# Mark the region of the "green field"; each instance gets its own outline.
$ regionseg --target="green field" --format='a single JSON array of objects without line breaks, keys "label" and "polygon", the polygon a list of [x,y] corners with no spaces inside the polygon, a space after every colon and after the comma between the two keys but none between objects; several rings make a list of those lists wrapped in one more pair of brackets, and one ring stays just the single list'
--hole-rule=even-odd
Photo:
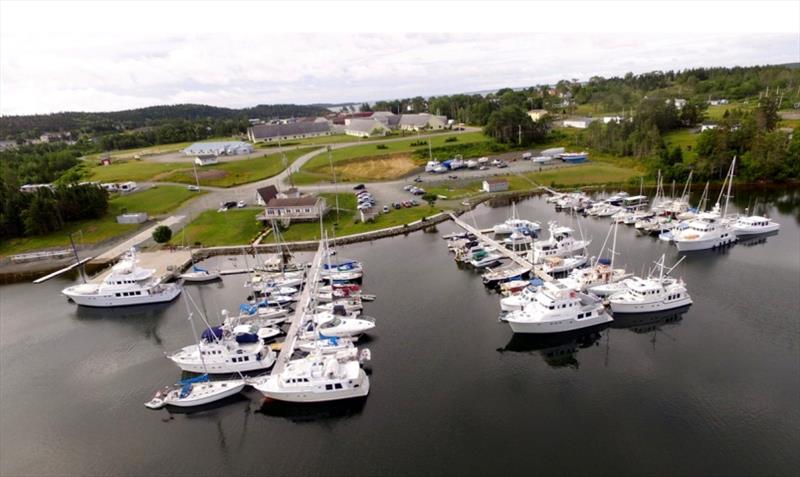
[{"label": "green field", "polygon": [[203,194],[196,192],[190,192],[183,187],[177,186],[159,186],[142,191],[110,199],[108,213],[100,219],[88,220],[72,223],[60,231],[41,236],[17,238],[0,242],[0,256],[10,255],[48,248],[63,248],[69,246],[68,234],[81,231],[75,238],[78,244],[95,244],[132,231],[140,226],[135,224],[116,224],[116,216],[124,212],[146,212],[151,216],[162,215],[176,208],[186,201]]},{"label": "green field", "polygon": [[[163,163],[144,160],[113,161],[109,166],[94,165],[88,168],[86,175],[88,180],[104,182],[121,182],[130,180],[139,182],[150,181],[176,182],[190,184],[195,184],[195,179],[191,162],[175,162]],[[260,157],[235,161],[223,162],[215,165],[198,168],[198,173],[201,185],[221,187],[227,187],[256,181],[271,177],[279,173],[284,169],[282,155],[278,152]],[[313,149],[298,149],[285,152],[289,164]]]},{"label": "green field", "polygon": [[[351,166],[358,171],[360,165],[364,165],[364,171],[370,171],[369,162],[378,159],[383,159],[389,157],[400,158],[422,166],[426,159],[414,155],[415,151],[427,151],[428,145],[426,138],[419,140],[414,136],[410,136],[406,140],[376,144],[372,143],[338,149],[331,152],[331,158],[337,168]],[[310,184],[322,181],[332,181],[328,154],[320,154],[309,161],[292,177],[295,184]],[[447,146],[489,144],[491,140],[480,132],[469,132],[460,134],[447,133],[430,138],[432,148],[439,148]],[[344,181],[368,181],[375,180],[374,176],[367,172],[363,174],[347,174],[343,172],[341,176],[337,170],[337,179]],[[412,147],[411,142],[421,141],[425,144]],[[397,178],[403,175],[389,177],[380,177],[381,180]],[[456,141],[446,142],[450,137],[457,137]],[[479,153],[484,150],[472,148]],[[407,167],[400,170],[407,171]],[[446,159],[445,156],[438,159]]]},{"label": "green field", "polygon": [[[224,162],[210,166],[197,168],[200,186],[229,187],[261,180],[277,175],[284,170],[283,153],[274,153],[269,155],[245,160]],[[194,184],[195,180],[193,169],[189,168],[176,171],[159,178],[161,181]],[[314,150],[310,148],[290,150],[285,153],[289,166],[299,157]]]},{"label": "green field", "polygon": [[171,243],[177,245],[185,244],[190,245],[200,244],[206,246],[242,245],[251,243],[263,229],[260,223],[255,218],[264,209],[248,208],[242,209],[232,209],[225,212],[218,212],[214,210],[205,211],[172,238]]},{"label": "green field", "polygon": [[701,133],[694,132],[690,129],[682,129],[678,130],[672,131],[664,135],[664,140],[668,147],[673,148],[679,146],[681,147],[684,159],[689,163],[693,163],[697,159],[697,154],[694,148]]},{"label": "green field", "polygon": [[177,143],[157,145],[138,148],[97,153],[85,156],[87,160],[98,161],[103,157],[109,156],[113,159],[119,159],[124,160],[129,159],[133,159],[137,156],[144,157],[144,156],[164,154],[177,152],[197,142],[235,141],[240,141],[240,138],[230,137],[217,138],[207,139],[200,141],[183,142]]},{"label": "green field", "polygon": [[[324,219],[323,224],[330,238],[339,237],[381,229],[413,222],[442,211],[436,207],[430,208],[426,202],[416,207],[397,209],[392,209],[387,213],[378,215],[372,223],[355,223],[357,216],[355,195],[348,193],[339,193],[339,199],[340,209],[338,221],[338,226],[333,226],[337,219],[336,211],[330,211]],[[289,228],[281,232],[284,241],[293,241],[316,240],[320,239],[320,226],[318,222],[292,224]],[[329,206],[333,208],[335,201],[335,194],[320,194],[325,197]],[[271,234],[267,242],[274,242],[274,238]]]}]

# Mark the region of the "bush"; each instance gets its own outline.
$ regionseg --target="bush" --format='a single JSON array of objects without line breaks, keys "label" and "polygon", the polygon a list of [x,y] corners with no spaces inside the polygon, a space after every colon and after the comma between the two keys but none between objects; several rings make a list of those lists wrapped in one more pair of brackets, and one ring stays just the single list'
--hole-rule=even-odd
[{"label": "bush", "polygon": [[377,149],[388,149],[388,146],[384,144],[379,144],[375,147],[377,147]]},{"label": "bush", "polygon": [[161,244],[168,242],[172,237],[172,232],[170,228],[166,226],[161,225],[154,230],[152,235],[155,242]]},{"label": "bush", "polygon": [[459,139],[455,136],[451,136],[453,137],[448,137],[444,142],[448,143],[453,142],[457,142],[458,140]]}]

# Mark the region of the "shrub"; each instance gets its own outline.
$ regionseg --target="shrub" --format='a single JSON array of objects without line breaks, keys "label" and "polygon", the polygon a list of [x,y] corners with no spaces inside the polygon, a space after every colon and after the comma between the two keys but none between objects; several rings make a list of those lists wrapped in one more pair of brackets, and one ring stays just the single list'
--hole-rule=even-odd
[{"label": "shrub", "polygon": [[152,235],[155,242],[161,244],[168,242],[172,237],[172,232],[170,228],[166,226],[161,225],[154,230]]}]

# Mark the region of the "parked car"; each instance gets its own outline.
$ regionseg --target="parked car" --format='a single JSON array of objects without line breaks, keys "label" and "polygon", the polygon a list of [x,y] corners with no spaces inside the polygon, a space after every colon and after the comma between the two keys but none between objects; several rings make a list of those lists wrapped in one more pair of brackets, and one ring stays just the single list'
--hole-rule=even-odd
[{"label": "parked car", "polygon": [[237,202],[235,201],[225,201],[227,202],[223,202],[221,205],[222,208],[229,209],[237,207]]},{"label": "parked car", "polygon": [[419,202],[415,200],[411,199],[413,200],[410,201],[413,206],[415,206],[419,205]]},{"label": "parked car", "polygon": [[503,163],[502,161],[498,159],[495,159],[491,161],[491,165],[496,166],[498,166]]},{"label": "parked car", "polygon": [[186,188],[190,191],[191,191],[195,192],[200,190],[200,188],[196,185],[190,185]]},{"label": "parked car", "polygon": [[410,191],[413,187],[413,185],[407,185],[403,187],[403,190],[406,191]]},{"label": "parked car", "polygon": [[414,205],[410,202],[412,201],[406,201],[403,203],[404,207],[409,208],[413,206]]},{"label": "parked car", "polygon": [[425,194],[425,193],[424,189],[420,188],[419,188],[412,192],[415,195],[421,195]]},{"label": "parked car", "polygon": [[458,176],[456,175],[449,175],[448,177],[451,179],[458,179]]},{"label": "parked car", "polygon": [[423,182],[423,181],[422,177],[419,177],[419,176],[414,179],[414,182],[419,183]]},{"label": "parked car", "polygon": [[385,205],[382,210],[383,210],[383,213],[388,213],[390,210],[389,206],[387,206]]},{"label": "parked car", "polygon": [[478,168],[478,169],[482,171],[488,170],[490,168],[487,166],[483,165]]},{"label": "parked car", "polygon": [[359,184],[353,187],[354,190],[361,190],[366,188],[367,187],[363,184]]},{"label": "parked car", "polygon": [[496,166],[499,168],[507,168],[508,166],[509,165],[504,162],[502,162]]},{"label": "parked car", "polygon": [[244,200],[241,200],[236,203],[237,208],[242,208],[246,207],[247,204],[246,203]]},{"label": "parked car", "polygon": [[393,207],[396,209],[399,209],[403,206],[399,203],[393,203]]}]

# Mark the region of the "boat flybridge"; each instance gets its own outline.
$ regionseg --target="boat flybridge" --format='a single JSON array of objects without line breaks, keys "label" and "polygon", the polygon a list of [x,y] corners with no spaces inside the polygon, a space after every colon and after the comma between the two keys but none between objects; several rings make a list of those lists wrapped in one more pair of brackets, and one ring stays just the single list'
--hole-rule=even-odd
[{"label": "boat flybridge", "polygon": [[364,349],[360,351],[356,348],[349,348],[335,353],[324,353],[316,350],[303,358],[289,362],[281,373],[252,381],[252,385],[266,397],[281,401],[304,403],[323,402],[368,396],[370,388],[369,378],[361,366],[362,362],[370,359],[369,350]]},{"label": "boat flybridge", "polygon": [[[730,167],[715,207],[714,211],[701,213],[693,220],[688,223],[686,228],[673,235],[673,241],[679,251],[693,251],[710,249],[726,245],[737,241],[737,236],[731,223],[732,219],[727,217],[727,213],[736,159],[735,156]],[[724,209],[721,216],[718,211],[721,197],[725,190],[725,181],[727,185],[727,191]]]},{"label": "boat flybridge", "polygon": [[514,333],[530,333],[539,334],[556,333],[576,330],[603,324],[613,321],[612,317],[607,314],[601,301],[596,297],[575,291],[558,281],[544,283],[535,294],[532,302],[524,306],[522,310],[512,311],[503,318],[510,326]]},{"label": "boat flybridge", "polygon": [[554,257],[563,257],[570,256],[585,248],[590,244],[591,240],[575,240],[574,236],[574,232],[571,228],[557,225],[555,222],[549,222],[549,237],[545,240],[534,242],[533,257],[533,263],[543,263],[547,258]]},{"label": "boat flybridge", "polygon": [[668,277],[668,275],[683,259],[679,260],[674,266],[665,271],[665,254],[660,259],[656,264],[660,271],[657,277],[652,275],[647,278],[635,277],[625,280],[626,291],[611,295],[608,299],[613,314],[626,313],[644,313],[664,311],[688,306],[692,304],[692,300],[682,280]]},{"label": "boat flybridge", "polygon": [[156,270],[139,268],[135,249],[132,248],[118,263],[113,266],[109,275],[105,277],[101,283],[85,283],[65,288],[62,293],[78,305],[92,307],[111,307],[150,304],[173,301],[181,292],[180,285],[173,283],[162,283],[160,279],[154,276]]},{"label": "boat flybridge", "polygon": [[516,204],[512,202],[512,207],[511,216],[502,223],[498,224],[493,227],[493,233],[497,235],[511,234],[517,232],[525,235],[536,234],[541,228],[540,224],[536,222],[519,218],[516,208]]}]

